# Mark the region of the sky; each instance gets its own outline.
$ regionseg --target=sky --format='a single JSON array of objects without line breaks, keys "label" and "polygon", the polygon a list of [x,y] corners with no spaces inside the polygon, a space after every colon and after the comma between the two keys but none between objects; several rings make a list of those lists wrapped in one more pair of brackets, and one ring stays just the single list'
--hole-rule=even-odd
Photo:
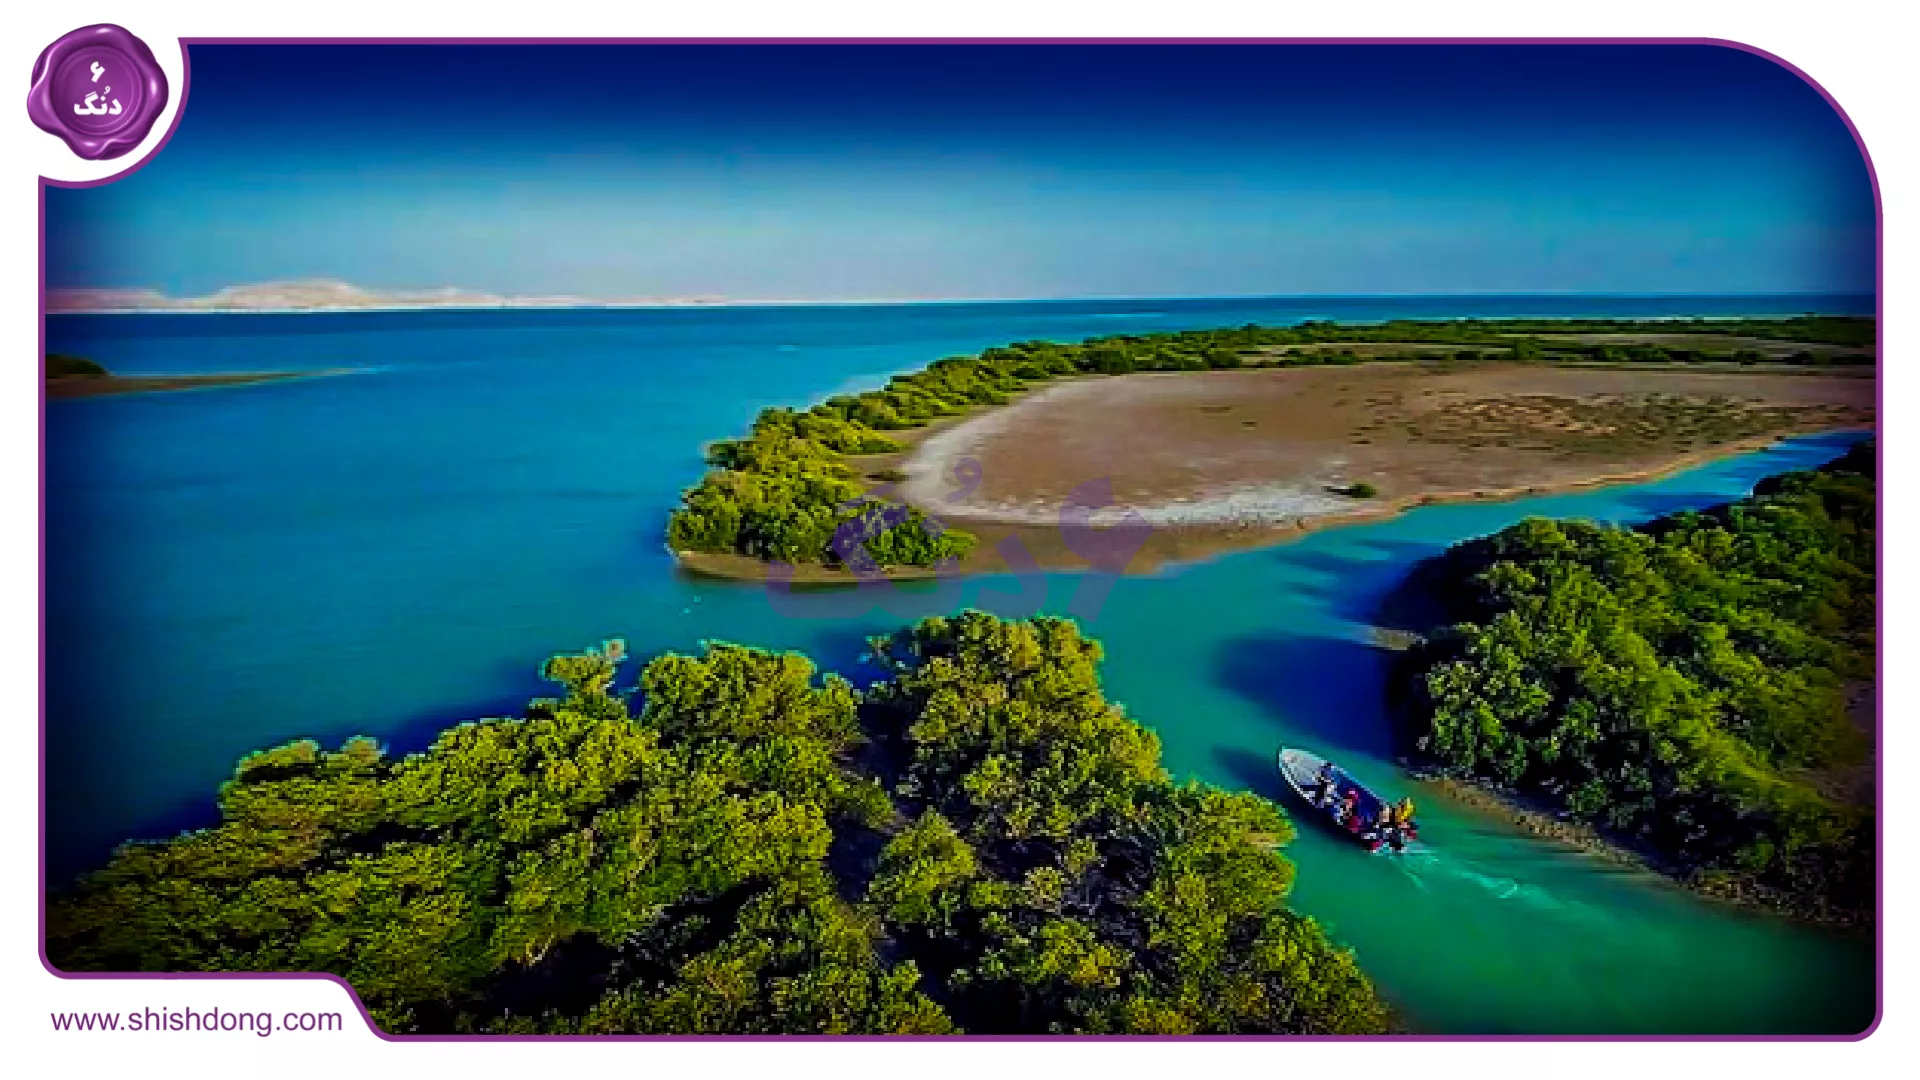
[{"label": "sky", "polygon": [[1762,58],[1718,46],[718,46],[193,45],[186,110],[170,143],[143,169],[104,188],[46,190],[46,274],[49,287],[145,287],[190,296],[241,283],[328,278],[376,289],[461,288],[515,295],[710,297],[744,302],[1323,294],[1872,292],[1875,277],[1874,204],[1866,168],[1843,121],[1800,78]]}]

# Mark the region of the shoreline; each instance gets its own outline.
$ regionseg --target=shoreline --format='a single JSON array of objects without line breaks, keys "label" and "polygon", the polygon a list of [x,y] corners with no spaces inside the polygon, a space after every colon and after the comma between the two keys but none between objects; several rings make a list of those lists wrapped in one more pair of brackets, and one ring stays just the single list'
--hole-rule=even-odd
[{"label": "shoreline", "polygon": [[[1279,546],[1325,529],[1369,524],[1387,520],[1424,507],[1478,502],[1501,503],[1659,480],[1678,472],[1742,454],[1768,449],[1789,439],[1869,430],[1846,425],[1814,428],[1751,437],[1683,454],[1643,469],[1609,473],[1558,483],[1425,494],[1389,500],[1365,500],[1369,505],[1261,525],[1226,524],[1154,526],[1153,534],[1122,572],[1127,576],[1146,576],[1170,566],[1194,564],[1227,555]],[[879,578],[901,582],[1013,572],[994,551],[995,542],[1011,538],[1035,542],[1026,544],[1041,571],[1093,570],[1090,565],[1059,543],[1058,527],[949,513],[935,517],[981,536],[982,543],[945,576],[928,567],[882,568]],[[768,583],[767,562],[745,555],[671,551],[678,569],[696,576],[725,581]],[[816,564],[797,565],[794,584],[852,587],[864,580],[852,572]],[[1161,539],[1171,539],[1184,553],[1171,555],[1146,550]],[[907,502],[933,515],[921,502]]]},{"label": "shoreline", "polygon": [[1859,912],[1808,903],[1796,894],[1752,884],[1700,878],[1689,869],[1652,851],[1614,837],[1593,825],[1572,819],[1547,804],[1493,785],[1402,762],[1408,776],[1440,797],[1495,819],[1535,838],[1606,861],[1626,869],[1648,872],[1695,896],[1748,912],[1769,914],[1798,923],[1846,933],[1869,933],[1876,923],[1873,912]]}]

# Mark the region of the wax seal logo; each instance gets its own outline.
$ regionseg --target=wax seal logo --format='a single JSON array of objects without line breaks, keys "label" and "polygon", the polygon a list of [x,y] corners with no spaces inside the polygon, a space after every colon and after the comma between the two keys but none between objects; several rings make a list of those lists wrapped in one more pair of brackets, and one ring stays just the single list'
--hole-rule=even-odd
[{"label": "wax seal logo", "polygon": [[62,138],[77,156],[91,160],[111,159],[125,154],[140,145],[164,110],[168,97],[168,83],[149,46],[125,29],[108,23],[73,30],[47,47],[35,63],[28,101],[28,112],[35,125]]}]

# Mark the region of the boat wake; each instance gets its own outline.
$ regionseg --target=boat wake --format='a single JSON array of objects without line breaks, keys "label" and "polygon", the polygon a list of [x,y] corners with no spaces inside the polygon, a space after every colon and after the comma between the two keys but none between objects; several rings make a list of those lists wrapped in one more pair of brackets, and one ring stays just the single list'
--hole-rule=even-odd
[{"label": "boat wake", "polygon": [[1486,873],[1424,845],[1416,844],[1394,857],[1392,861],[1414,886],[1422,891],[1431,891],[1431,880],[1441,878],[1468,883],[1499,901],[1508,901],[1539,909],[1570,913],[1580,906],[1562,899],[1544,887],[1499,874]]}]

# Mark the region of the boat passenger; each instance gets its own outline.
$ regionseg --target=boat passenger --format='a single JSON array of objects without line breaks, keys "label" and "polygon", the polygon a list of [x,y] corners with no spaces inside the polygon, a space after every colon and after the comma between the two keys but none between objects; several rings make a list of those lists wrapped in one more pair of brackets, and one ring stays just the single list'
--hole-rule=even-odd
[{"label": "boat passenger", "polygon": [[1403,799],[1394,809],[1394,817],[1397,843],[1396,848],[1417,838],[1417,825],[1414,818],[1414,801],[1409,797]]},{"label": "boat passenger", "polygon": [[1406,819],[1402,815],[1397,804],[1389,803],[1382,806],[1379,830],[1381,838],[1396,850],[1404,848],[1406,836]]},{"label": "boat passenger", "polygon": [[1350,789],[1343,804],[1340,821],[1355,835],[1364,835],[1371,826],[1370,816],[1364,812],[1358,789]]},{"label": "boat passenger", "polygon": [[1381,803],[1369,818],[1368,826],[1363,835],[1376,842],[1383,842],[1394,835],[1394,823],[1391,804]]},{"label": "boat passenger", "polygon": [[1314,804],[1324,808],[1330,805],[1337,791],[1337,781],[1332,764],[1328,762],[1323,764],[1316,778],[1314,790]]}]

